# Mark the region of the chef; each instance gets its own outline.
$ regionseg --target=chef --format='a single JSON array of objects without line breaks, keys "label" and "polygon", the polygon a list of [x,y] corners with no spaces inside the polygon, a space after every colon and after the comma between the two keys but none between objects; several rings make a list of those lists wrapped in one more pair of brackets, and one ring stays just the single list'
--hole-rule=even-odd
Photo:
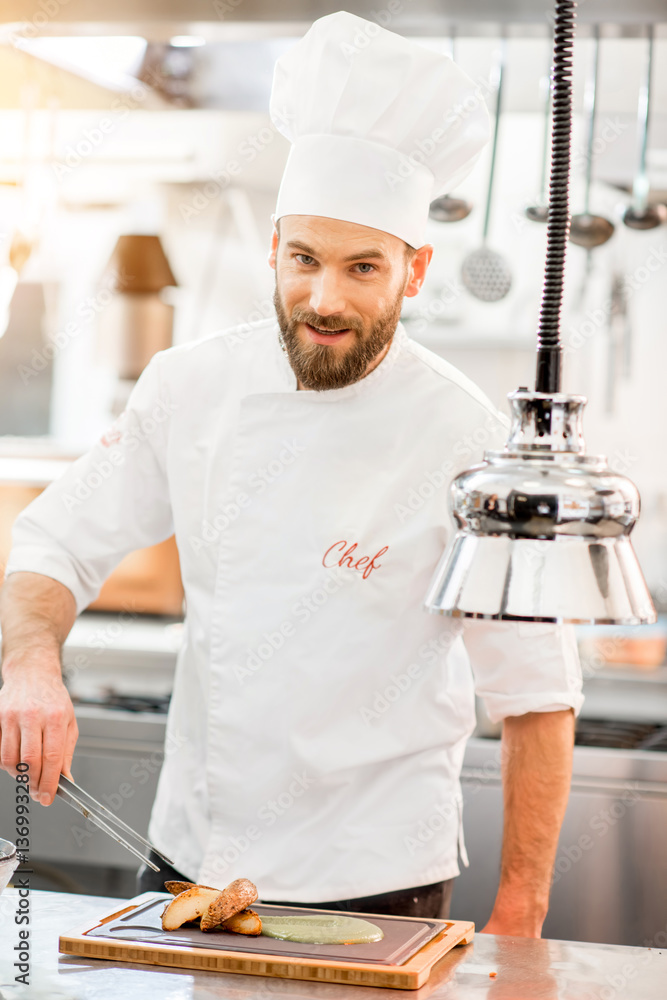
[{"label": "chef", "polygon": [[[113,566],[128,552],[176,535],[186,596],[185,637],[176,668],[164,755],[148,836],[183,878],[221,887],[241,875],[256,882],[263,900],[392,913],[445,916],[460,860],[466,865],[459,778],[465,745],[475,726],[475,690],[493,721],[503,720],[504,836],[499,889],[486,931],[539,937],[547,909],[552,867],[569,788],[574,716],[581,706],[581,675],[571,630],[539,625],[456,621],[424,612],[423,597],[452,527],[447,514],[447,487],[453,475],[505,441],[505,423],[480,390],[453,367],[411,340],[399,320],[403,299],[418,294],[433,252],[425,237],[429,202],[455,185],[468,172],[488,138],[488,115],[472,83],[449,59],[347,12],[322,17],[276,64],[270,113],[292,143],[278,198],[269,262],[276,272],[274,317],[161,352],[148,364],[115,426],[19,516],[2,595],[3,687],[0,693],[1,764],[11,772],[21,760],[29,762],[33,797],[49,805],[61,771],[68,773],[78,733],[72,706],[61,679],[59,649],[77,615],[93,600]],[[142,871],[140,889],[159,888],[170,873]]]}]

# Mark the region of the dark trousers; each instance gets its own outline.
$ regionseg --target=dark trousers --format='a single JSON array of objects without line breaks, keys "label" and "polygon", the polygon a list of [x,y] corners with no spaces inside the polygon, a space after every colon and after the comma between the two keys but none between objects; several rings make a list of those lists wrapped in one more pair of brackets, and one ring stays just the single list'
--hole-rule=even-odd
[{"label": "dark trousers", "polygon": [[[264,903],[287,906],[305,906],[309,908],[390,915],[448,919],[454,878],[441,882],[364,897],[318,903],[309,903],[263,900]],[[137,874],[137,892],[164,891],[164,882],[169,880],[192,881],[161,860],[156,854],[151,854],[151,860],[156,864],[162,864],[161,872],[155,872],[143,864]]]}]

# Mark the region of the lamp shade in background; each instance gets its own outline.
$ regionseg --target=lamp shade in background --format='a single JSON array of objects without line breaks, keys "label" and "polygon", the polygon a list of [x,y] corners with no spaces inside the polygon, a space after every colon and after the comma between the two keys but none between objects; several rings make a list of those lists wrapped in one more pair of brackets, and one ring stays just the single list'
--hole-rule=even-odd
[{"label": "lamp shade in background", "polygon": [[100,317],[98,328],[98,334],[101,357],[115,372],[120,380],[136,380],[155,353],[172,346],[173,326],[173,306],[165,301],[161,295],[165,288],[178,286],[158,235],[126,234],[119,237],[103,274],[103,285],[113,292],[113,299]]}]

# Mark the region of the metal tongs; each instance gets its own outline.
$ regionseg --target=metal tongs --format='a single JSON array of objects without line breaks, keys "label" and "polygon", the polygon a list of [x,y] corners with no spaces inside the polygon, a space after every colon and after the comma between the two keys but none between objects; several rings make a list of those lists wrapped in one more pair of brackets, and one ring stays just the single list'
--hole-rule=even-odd
[{"label": "metal tongs", "polygon": [[81,788],[73,781],[61,774],[56,794],[116,841],[155,871],[159,872],[160,868],[122,837],[105,822],[104,817],[147,847],[169,864],[173,866],[173,862],[159,851],[156,847],[126,824],[113,813]]}]

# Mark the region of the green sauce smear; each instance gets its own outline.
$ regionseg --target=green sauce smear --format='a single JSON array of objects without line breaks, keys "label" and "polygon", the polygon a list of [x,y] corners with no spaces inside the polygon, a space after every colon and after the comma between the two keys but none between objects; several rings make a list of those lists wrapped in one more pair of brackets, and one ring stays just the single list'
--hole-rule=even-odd
[{"label": "green sauce smear", "polygon": [[344,915],[290,915],[288,916],[262,916],[262,935],[282,940],[301,943],[330,945],[335,944],[356,944],[376,942],[384,937],[383,931],[369,921]]}]

